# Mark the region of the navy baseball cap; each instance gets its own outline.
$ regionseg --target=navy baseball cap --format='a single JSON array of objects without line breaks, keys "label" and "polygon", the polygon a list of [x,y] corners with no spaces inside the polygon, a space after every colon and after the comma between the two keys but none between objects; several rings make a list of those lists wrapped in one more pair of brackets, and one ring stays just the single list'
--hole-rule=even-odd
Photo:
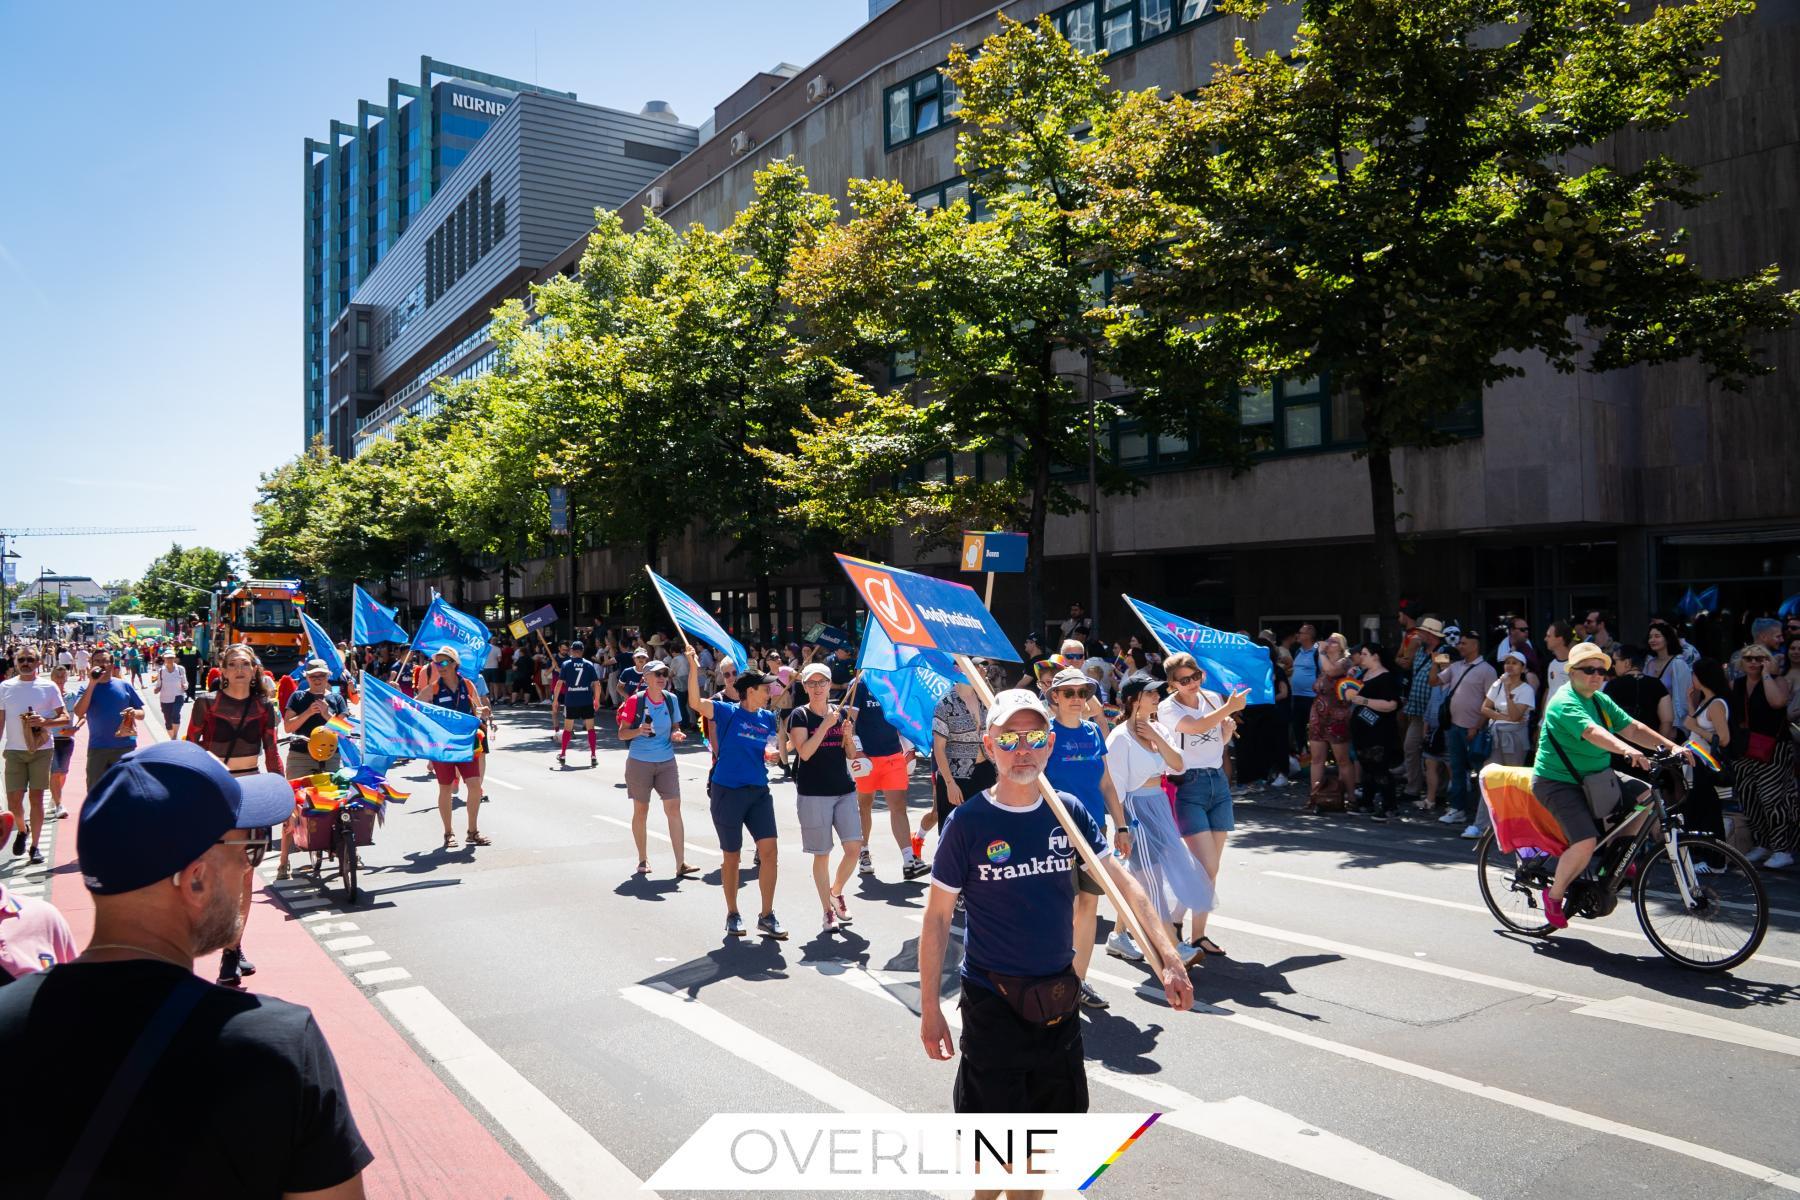
[{"label": "navy baseball cap", "polygon": [[92,788],[82,808],[77,829],[77,854],[85,885],[93,893],[108,895],[131,892],[177,873],[195,861],[233,828],[259,829],[281,824],[294,809],[293,785],[277,774],[233,777],[220,761],[192,742],[174,741],[159,743],[123,756]]}]

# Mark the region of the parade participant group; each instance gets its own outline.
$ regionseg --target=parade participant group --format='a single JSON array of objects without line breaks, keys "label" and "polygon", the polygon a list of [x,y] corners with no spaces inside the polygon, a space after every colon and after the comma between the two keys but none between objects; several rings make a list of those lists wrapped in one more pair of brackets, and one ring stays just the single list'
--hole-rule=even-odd
[{"label": "parade participant group", "polygon": [[[663,811],[675,883],[693,879],[678,763],[685,753],[706,756],[705,792],[719,854],[724,939],[791,937],[774,906],[781,869],[798,861],[781,834],[774,783],[790,781],[799,857],[814,886],[821,937],[848,930],[857,919],[846,886],[888,857],[873,834],[877,800],[886,812],[898,876],[925,894],[919,1038],[929,1059],[961,1057],[952,1090],[958,1112],[1086,1111],[1080,1012],[1108,1004],[1085,980],[1095,948],[1145,966],[1173,1009],[1193,1004],[1191,969],[1227,951],[1206,934],[1238,797],[1310,769],[1309,814],[1359,810],[1381,821],[1405,804],[1442,802],[1445,823],[1479,825],[1471,775],[1484,761],[1527,762],[1545,710],[1578,738],[1584,706],[1557,701],[1571,674],[1656,742],[1677,732],[1710,746],[1721,765],[1695,789],[1769,870],[1789,867],[1800,842],[1792,741],[1783,734],[1800,690],[1800,620],[1765,628],[1726,664],[1688,652],[1673,627],[1658,621],[1647,651],[1557,621],[1535,650],[1527,624],[1507,622],[1490,653],[1476,633],[1403,605],[1398,648],[1301,627],[1287,639],[1245,639],[1270,665],[1262,694],[1213,677],[1197,657],[1133,639],[1103,646],[1076,605],[1057,639],[1026,639],[1026,664],[966,659],[979,679],[947,679],[923,726],[858,666],[852,645],[718,646],[667,634],[583,630],[565,644],[501,633],[476,644],[321,645],[289,675],[270,671],[249,645],[224,645],[204,677],[189,642],[8,641],[0,693],[11,853],[42,864],[41,832],[59,818],[77,732],[85,730],[87,794],[77,847],[84,879],[118,934],[78,955],[59,913],[39,899],[25,905],[41,949],[0,960],[1,983],[66,962],[91,969],[150,958],[180,965],[222,949],[219,984],[238,989],[255,970],[242,943],[250,881],[231,903],[209,846],[253,864],[277,848],[280,879],[291,875],[291,786],[340,765],[329,730],[343,728],[365,687],[385,686],[480,725],[467,753],[432,762],[445,851],[494,845],[478,823],[496,707],[514,709],[528,727],[547,706],[555,772],[580,728],[592,767],[617,754],[631,811],[636,876],[658,874],[647,845],[653,795]],[[963,925],[959,1041],[940,1005],[939,974],[955,922]],[[336,1162],[357,1170],[368,1158],[346,1110],[318,1115],[336,1139]],[[194,907],[141,904],[138,892],[192,873]],[[21,988],[0,990],[0,1049],[21,1034]],[[184,787],[216,798],[217,814],[174,820],[168,807]],[[915,830],[906,797],[916,781],[934,797]],[[145,737],[149,708],[139,686],[154,690],[166,736]],[[173,929],[177,954],[146,947],[157,919]],[[745,872],[755,870],[754,915],[739,908]],[[336,1080],[328,1048],[311,1048],[313,1067]],[[1069,814],[1066,826],[1046,802],[1045,781]],[[461,791],[466,824],[460,840],[451,820]],[[1103,878],[1084,865],[1075,838],[1091,850]]]}]

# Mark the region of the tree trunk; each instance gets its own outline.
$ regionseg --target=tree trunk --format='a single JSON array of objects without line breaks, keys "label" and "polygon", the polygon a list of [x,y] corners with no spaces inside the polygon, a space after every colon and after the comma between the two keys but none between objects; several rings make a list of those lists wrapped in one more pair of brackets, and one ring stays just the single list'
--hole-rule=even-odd
[{"label": "tree trunk", "polygon": [[1402,595],[1399,538],[1396,519],[1395,489],[1390,448],[1383,443],[1371,443],[1367,456],[1373,521],[1375,577],[1380,590],[1378,611],[1383,614],[1382,634],[1384,639],[1389,632],[1387,625]]}]

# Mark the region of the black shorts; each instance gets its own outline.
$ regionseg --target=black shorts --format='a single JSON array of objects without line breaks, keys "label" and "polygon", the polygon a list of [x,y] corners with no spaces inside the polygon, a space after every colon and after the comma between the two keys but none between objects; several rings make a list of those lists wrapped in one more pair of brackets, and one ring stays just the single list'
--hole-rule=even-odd
[{"label": "black shorts", "polygon": [[953,1092],[953,1110],[959,1113],[1049,1113],[1089,1111],[1089,1100],[1079,1015],[1046,1029],[1029,1025],[1016,1015],[1007,1001],[987,988],[964,979],[959,1007],[963,1023],[959,1043],[961,1054]]},{"label": "black shorts", "polygon": [[[985,760],[974,765],[972,773],[969,777],[956,780],[965,800],[977,793],[992,787],[998,778],[993,762]],[[940,774],[934,773],[934,803],[940,829],[952,810]]]},{"label": "black shorts", "polygon": [[570,721],[591,720],[595,718],[595,710],[592,703],[578,705],[565,705],[563,712],[565,720]]},{"label": "black shorts", "polygon": [[742,851],[744,833],[747,828],[753,842],[776,838],[777,832],[771,791],[767,786],[732,787],[710,784],[710,812],[722,852],[733,855]]}]

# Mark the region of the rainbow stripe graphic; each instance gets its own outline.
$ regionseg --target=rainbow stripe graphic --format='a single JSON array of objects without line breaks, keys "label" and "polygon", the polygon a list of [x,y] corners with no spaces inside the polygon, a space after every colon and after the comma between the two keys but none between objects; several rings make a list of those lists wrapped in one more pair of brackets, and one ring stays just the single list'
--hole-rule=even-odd
[{"label": "rainbow stripe graphic", "polygon": [[1084,1192],[1109,1168],[1116,1163],[1160,1116],[1160,1111],[1151,1114],[1147,1120],[1099,1166],[1093,1174],[1077,1189]]},{"label": "rainbow stripe graphic", "polygon": [[1695,758],[1702,762],[1716,773],[1723,771],[1719,759],[1696,739],[1690,739],[1683,748],[1693,754]]}]

